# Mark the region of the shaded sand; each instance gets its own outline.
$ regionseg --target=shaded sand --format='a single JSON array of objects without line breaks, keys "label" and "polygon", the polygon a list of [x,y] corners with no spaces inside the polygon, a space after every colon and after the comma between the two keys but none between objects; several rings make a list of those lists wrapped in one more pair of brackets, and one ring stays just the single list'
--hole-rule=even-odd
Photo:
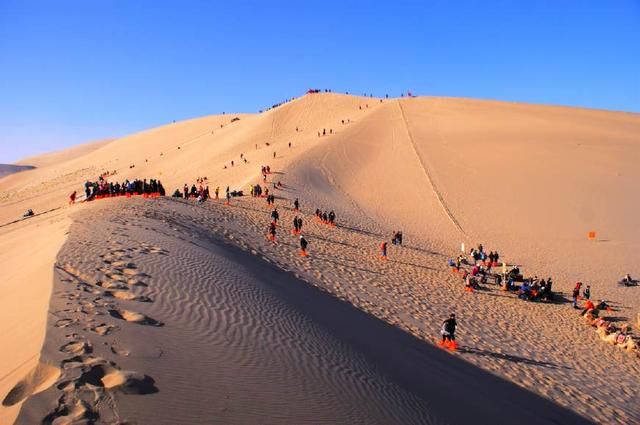
[{"label": "shaded sand", "polygon": [[[98,423],[127,422],[165,424],[199,424],[204,418],[215,423],[351,423],[465,424],[475,420],[485,424],[499,417],[507,423],[588,423],[570,412],[362,312],[273,265],[275,258],[265,261],[233,243],[224,242],[224,232],[238,224],[229,216],[214,216],[209,210],[167,200],[149,203],[136,200],[113,209],[109,203],[77,215],[69,239],[58,256],[59,263],[74,264],[57,270],[44,358],[63,370],[53,387],[30,398],[17,421],[24,424],[63,420],[86,420]],[[144,273],[150,285],[141,291],[155,298],[153,303],[140,303],[106,298],[96,283],[115,271],[113,263],[132,265]],[[92,335],[86,328],[93,323],[115,319],[132,321],[105,337]],[[221,220],[226,226],[211,231],[208,223]],[[69,326],[55,327],[61,317],[70,320]],[[149,321],[151,316],[163,319],[165,327]],[[73,310],[72,306],[88,307],[86,311]],[[96,271],[107,263],[106,271]]]},{"label": "shaded sand", "polygon": [[[459,280],[446,267],[446,259],[456,254],[462,241],[468,246],[482,242],[488,250],[498,249],[505,260],[521,265],[525,273],[554,277],[554,289],[567,295],[576,280],[591,284],[593,299],[606,298],[616,310],[607,314],[619,323],[634,322],[640,308],[640,290],[615,284],[623,273],[640,274],[634,254],[640,249],[635,218],[638,206],[640,116],[636,114],[463,99],[433,98],[376,99],[328,93],[304,96],[262,114],[210,116],[174,123],[105,143],[96,149],[70,151],[27,171],[0,178],[0,241],[4,271],[23,257],[27,240],[52,247],[72,212],[104,208],[100,203],[67,206],[67,195],[106,170],[118,172],[112,181],[134,178],[160,178],[169,192],[206,175],[210,187],[249,189],[247,184],[259,182],[260,165],[271,165],[270,185],[281,179],[286,186],[275,194],[286,228],[292,220],[290,208],[293,197],[301,198],[311,258],[298,257],[295,239],[280,234],[282,243],[274,247],[263,238],[269,215],[262,201],[241,200],[228,209],[211,201],[187,214],[168,200],[150,200],[159,208],[120,200],[100,201],[129,218],[144,213],[162,221],[163,225],[146,226],[145,233],[170,228],[183,232],[186,239],[199,237],[201,230],[191,230],[190,225],[203,226],[286,271],[431,344],[441,321],[453,309],[460,317],[461,358],[601,423],[639,423],[638,358],[603,342],[567,303],[545,304],[522,302],[491,287],[473,294],[463,293]],[[157,307],[163,302],[154,291],[154,279],[169,273],[170,265],[155,274],[145,270],[125,247],[110,249],[83,269],[77,257],[58,261],[59,271],[91,284],[67,295],[71,317],[50,318],[50,332],[79,328],[92,338],[111,338],[126,332],[171,332],[171,322]],[[0,374],[0,394],[3,399],[36,365],[45,322],[18,319],[46,315],[46,302],[32,302],[32,290],[39,301],[44,294],[27,278],[31,268],[12,286],[0,319],[14,334],[2,340],[2,358],[10,358],[9,372],[28,359],[30,363],[15,373]],[[381,264],[376,257],[376,247],[398,227],[404,231],[406,244],[402,249],[390,248],[390,261]],[[339,227],[330,230],[313,222],[310,212],[316,208],[336,210]],[[176,254],[158,244],[145,242],[135,252],[164,261]],[[131,359],[144,348],[109,342],[104,355]],[[148,326],[126,320],[125,311],[141,314],[165,326]],[[68,410],[78,417],[93,409],[82,400],[71,399]],[[121,369],[162,379],[160,374],[116,362]],[[129,225],[123,224],[109,239],[114,243],[128,237]],[[80,317],[97,311],[95,321],[80,325]],[[19,218],[27,208],[33,208],[38,216],[25,220]],[[95,292],[101,299],[80,303],[80,297]],[[585,237],[592,229],[599,235],[593,242]],[[7,410],[0,406],[0,422],[6,422]],[[86,346],[73,344],[65,349],[85,351]],[[102,365],[94,375],[109,374]],[[82,365],[91,359],[83,358],[74,363]],[[14,416],[18,405],[7,408]]]}]

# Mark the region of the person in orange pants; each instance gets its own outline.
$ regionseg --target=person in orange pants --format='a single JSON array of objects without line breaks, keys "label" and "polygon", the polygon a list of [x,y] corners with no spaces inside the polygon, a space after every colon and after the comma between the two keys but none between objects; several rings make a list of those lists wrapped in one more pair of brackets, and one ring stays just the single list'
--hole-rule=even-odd
[{"label": "person in orange pants", "polygon": [[452,313],[448,319],[443,321],[441,331],[442,339],[439,345],[444,346],[452,350],[454,350],[458,347],[455,338],[455,333],[457,325],[456,318],[455,314]]},{"label": "person in orange pants", "polygon": [[300,247],[301,249],[300,256],[306,257],[308,256],[307,249],[308,243],[304,236],[300,235]]},{"label": "person in orange pants", "polygon": [[292,234],[295,235],[299,235],[301,231],[302,223],[302,219],[301,219],[297,216],[295,216],[293,220],[293,224],[294,228],[293,227]]},{"label": "person in orange pants", "polygon": [[274,222],[271,222],[269,226],[268,233],[268,239],[274,243],[276,242],[276,226]]}]

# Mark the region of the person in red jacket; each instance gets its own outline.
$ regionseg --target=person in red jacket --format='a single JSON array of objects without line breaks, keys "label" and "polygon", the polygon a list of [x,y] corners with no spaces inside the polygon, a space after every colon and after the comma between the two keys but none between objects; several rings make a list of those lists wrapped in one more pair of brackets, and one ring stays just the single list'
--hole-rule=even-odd
[{"label": "person in red jacket", "polygon": [[380,244],[380,249],[381,253],[380,258],[383,260],[387,260],[387,243],[388,242],[384,241]]}]

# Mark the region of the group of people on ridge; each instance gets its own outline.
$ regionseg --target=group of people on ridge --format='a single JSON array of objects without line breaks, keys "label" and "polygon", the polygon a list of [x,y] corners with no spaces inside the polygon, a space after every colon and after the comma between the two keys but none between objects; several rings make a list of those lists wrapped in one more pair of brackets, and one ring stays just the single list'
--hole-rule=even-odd
[{"label": "group of people on ridge", "polygon": [[[126,180],[121,183],[117,183],[109,182],[101,175],[97,181],[88,181],[84,182],[85,199],[89,201],[106,197],[142,195],[149,196],[165,196],[165,190],[161,182],[155,179],[142,179]],[[75,190],[70,196],[70,203],[75,203],[78,194]]]}]

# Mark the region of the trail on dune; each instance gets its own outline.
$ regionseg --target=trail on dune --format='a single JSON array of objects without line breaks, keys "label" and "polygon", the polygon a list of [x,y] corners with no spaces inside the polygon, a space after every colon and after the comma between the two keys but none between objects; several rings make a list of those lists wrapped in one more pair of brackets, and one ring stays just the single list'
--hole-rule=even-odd
[{"label": "trail on dune", "polygon": [[440,205],[450,220],[461,233],[466,236],[466,233],[458,221],[449,208],[441,192],[435,183],[429,170],[429,167],[426,165],[424,160],[418,151],[407,120],[401,101],[397,99],[397,104],[400,110],[403,123],[407,133],[412,149],[420,163],[423,171],[432,189],[438,200]]}]

